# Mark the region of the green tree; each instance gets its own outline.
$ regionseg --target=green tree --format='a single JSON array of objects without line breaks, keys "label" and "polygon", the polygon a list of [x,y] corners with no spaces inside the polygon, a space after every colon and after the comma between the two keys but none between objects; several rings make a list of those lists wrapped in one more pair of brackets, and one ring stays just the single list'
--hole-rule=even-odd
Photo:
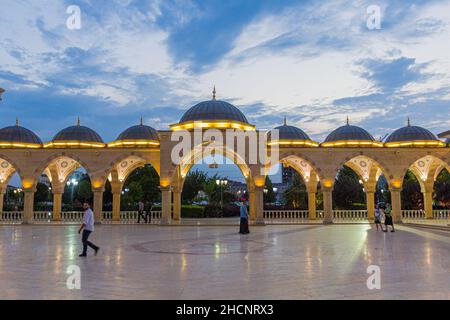
[{"label": "green tree", "polygon": [[187,203],[191,204],[197,195],[199,191],[203,191],[207,178],[206,172],[196,170],[190,173],[186,176],[185,181],[183,187],[182,195],[182,199],[183,203]]},{"label": "green tree", "polygon": [[301,176],[296,172],[294,172],[291,185],[287,188],[283,194],[284,202],[289,206],[295,209],[307,209],[307,193],[305,184]]},{"label": "green tree", "polygon": [[79,182],[79,183],[76,188],[74,194],[74,201],[75,199],[81,202],[86,202],[84,201],[92,202],[93,195],[92,190],[91,183],[89,179],[84,179]]},{"label": "green tree", "polygon": [[336,176],[335,183],[333,190],[333,199],[334,207],[338,209],[354,209],[356,204],[365,204],[365,195],[359,176],[350,168],[346,166],[343,166]]},{"label": "green tree", "polygon": [[435,182],[434,189],[435,190],[434,199],[436,203],[445,206],[450,206],[450,173],[445,169],[443,169],[437,177]]},{"label": "green tree", "polygon": [[379,178],[376,185],[375,198],[376,203],[385,203],[383,204],[391,203],[391,200],[390,193],[387,181],[384,175],[382,174]]},{"label": "green tree", "polygon": [[210,203],[219,204],[223,196],[223,205],[230,203],[235,200],[235,196],[229,191],[229,184],[221,186],[217,185],[216,180],[224,180],[224,178],[216,174],[214,176],[209,178],[205,181],[203,189],[207,196]]},{"label": "green tree", "polygon": [[36,191],[34,195],[34,199],[36,203],[46,202],[50,200],[50,196],[49,187],[46,185],[40,182],[38,182],[36,187]]},{"label": "green tree", "polygon": [[155,169],[149,164],[145,165],[145,166],[135,169],[128,177],[124,184],[123,189],[129,189],[131,192],[131,188],[136,190],[138,188],[130,185],[136,183],[140,186],[142,193],[140,199],[137,199],[137,201],[141,200],[145,202],[149,202],[153,203],[160,200],[160,192],[159,188],[160,182],[159,176]]},{"label": "green tree", "polygon": [[408,170],[404,178],[402,190],[401,194],[402,200],[402,207],[407,210],[423,209],[423,196],[422,196],[420,184],[416,177],[412,171]]},{"label": "green tree", "polygon": [[276,195],[274,191],[273,190],[273,185],[269,177],[267,175],[266,177],[264,195],[264,203],[274,203],[276,200]]},{"label": "green tree", "polygon": [[140,183],[136,181],[132,181],[134,182],[129,183],[127,187],[127,193],[126,191],[123,197],[123,201],[129,206],[127,207],[137,207],[138,202],[143,200],[144,198],[144,192]]}]

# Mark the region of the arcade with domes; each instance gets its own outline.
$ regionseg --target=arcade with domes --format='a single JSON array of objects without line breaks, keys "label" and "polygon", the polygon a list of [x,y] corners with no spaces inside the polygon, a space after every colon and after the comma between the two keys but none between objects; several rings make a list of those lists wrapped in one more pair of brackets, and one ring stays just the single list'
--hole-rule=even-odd
[{"label": "arcade with domes", "polygon": [[[243,132],[260,132],[235,105],[216,99],[215,89],[212,99],[198,103],[186,111],[178,123],[170,125],[170,130],[157,130],[141,121],[120,133],[114,141],[105,142],[95,130],[82,125],[79,118],[76,124],[58,132],[51,141],[43,142],[34,132],[18,124],[0,129],[0,212],[3,211],[3,198],[9,178],[16,172],[21,176],[24,194],[24,209],[22,219],[24,223],[32,223],[35,218],[33,207],[34,192],[40,175],[45,172],[52,183],[53,201],[52,220],[62,221],[61,197],[68,177],[78,166],[83,166],[90,177],[94,196],[94,211],[98,221],[103,220],[103,193],[107,179],[111,182],[113,197],[112,221],[120,221],[120,195],[125,179],[135,168],[150,163],[159,174],[162,199],[161,223],[169,224],[180,220],[181,194],[185,177],[192,164],[185,162],[173,163],[172,152],[178,142],[172,135],[183,130],[190,132],[195,129],[207,130],[211,128],[223,131],[233,129]],[[434,178],[445,168],[450,169],[449,131],[437,136],[425,128],[412,125],[409,120],[406,126],[396,130],[383,141],[378,141],[363,128],[350,124],[347,118],[347,123],[331,132],[322,142],[312,140],[304,130],[288,124],[285,119],[284,124],[267,132],[267,152],[278,152],[277,163],[250,163],[245,155],[238,164],[246,180],[249,192],[250,212],[253,223],[265,223],[263,199],[264,183],[269,167],[279,163],[294,168],[302,177],[308,190],[308,216],[309,220],[322,219],[324,223],[333,223],[332,192],[336,175],[343,164],[351,167],[361,178],[367,198],[367,218],[371,219],[373,215],[375,186],[379,177],[383,174],[389,186],[394,219],[399,223],[402,219],[401,193],[403,180],[407,170],[411,170],[418,177],[424,197],[426,218],[433,218],[432,197]],[[229,146],[224,138],[222,148],[213,151],[238,161],[236,145]],[[193,144],[189,153],[182,155],[197,160],[206,155]],[[319,185],[323,194],[323,211],[319,215],[316,209],[316,196]]]}]

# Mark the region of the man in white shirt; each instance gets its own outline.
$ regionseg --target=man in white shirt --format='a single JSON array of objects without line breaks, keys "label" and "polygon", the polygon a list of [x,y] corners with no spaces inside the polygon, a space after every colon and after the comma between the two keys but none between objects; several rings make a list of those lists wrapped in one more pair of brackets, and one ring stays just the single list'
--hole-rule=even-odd
[{"label": "man in white shirt", "polygon": [[80,235],[81,231],[83,231],[82,238],[83,248],[83,252],[78,256],[82,257],[86,257],[87,255],[87,246],[91,247],[95,252],[96,256],[99,250],[99,247],[89,241],[88,240],[88,239],[90,235],[94,230],[94,216],[93,212],[90,208],[90,206],[86,201],[83,205],[83,209],[85,210],[83,218],[82,224],[78,232]]}]

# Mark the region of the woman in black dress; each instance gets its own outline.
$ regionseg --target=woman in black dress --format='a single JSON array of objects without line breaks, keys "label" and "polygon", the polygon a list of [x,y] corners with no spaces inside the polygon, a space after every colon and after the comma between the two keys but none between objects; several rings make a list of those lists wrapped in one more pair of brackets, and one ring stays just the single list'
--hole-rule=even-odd
[{"label": "woman in black dress", "polygon": [[390,206],[390,204],[386,204],[385,215],[385,229],[382,231],[387,232],[388,230],[388,226],[390,225],[392,229],[391,232],[395,232],[394,226],[393,223],[392,214],[392,210]]}]

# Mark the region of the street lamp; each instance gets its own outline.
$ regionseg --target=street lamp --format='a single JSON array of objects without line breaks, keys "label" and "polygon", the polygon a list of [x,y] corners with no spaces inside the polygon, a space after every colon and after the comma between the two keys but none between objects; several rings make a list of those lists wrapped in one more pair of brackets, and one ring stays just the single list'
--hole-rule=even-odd
[{"label": "street lamp", "polygon": [[224,179],[218,179],[217,178],[216,183],[220,188],[221,194],[221,205],[222,217],[223,215],[223,187],[227,185],[228,184],[228,180]]},{"label": "street lamp", "polygon": [[74,187],[78,185],[78,181],[75,179],[73,178],[71,179],[67,182],[68,187],[69,186],[71,186],[71,196],[72,212],[73,210],[73,197]]}]

